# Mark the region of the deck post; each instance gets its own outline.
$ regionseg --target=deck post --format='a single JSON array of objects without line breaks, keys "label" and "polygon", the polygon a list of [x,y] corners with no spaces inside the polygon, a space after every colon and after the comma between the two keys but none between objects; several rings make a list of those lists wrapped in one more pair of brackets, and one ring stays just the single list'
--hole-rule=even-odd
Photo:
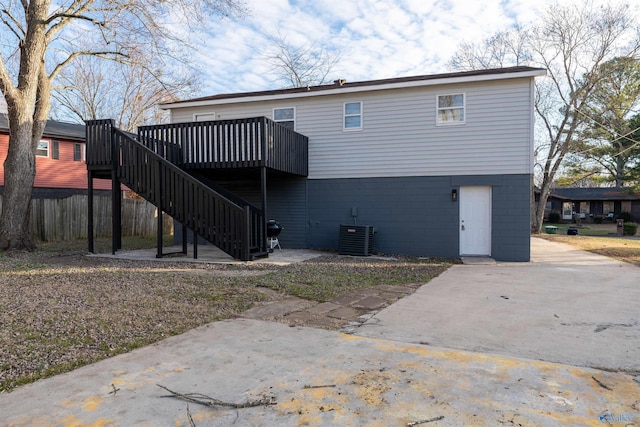
[{"label": "deck post", "polygon": [[193,237],[193,258],[196,259],[198,258],[198,235],[194,226]]},{"label": "deck post", "polygon": [[183,223],[182,226],[182,251],[186,256],[187,252],[188,241],[187,234],[187,229],[186,224]]},{"label": "deck post", "polygon": [[261,151],[261,194],[262,198],[261,202],[262,220],[259,225],[258,236],[260,240],[260,252],[267,252],[267,238],[266,233],[268,217],[267,208],[267,166],[269,163],[270,159],[268,159],[267,143],[273,131],[273,127],[271,123],[267,123],[266,117],[263,117],[261,121],[262,130],[261,131],[262,138]]},{"label": "deck post", "polygon": [[115,255],[116,251],[121,248],[121,204],[120,183],[118,175],[119,163],[119,142],[115,137],[112,122],[105,131],[105,133],[111,146],[111,156],[112,200],[112,254]]},{"label": "deck post", "polygon": [[156,194],[155,194],[157,210],[158,214],[157,215],[158,220],[157,225],[157,251],[156,258],[163,258],[163,223],[162,200],[162,168],[157,164],[158,174],[157,172]]},{"label": "deck post", "polygon": [[90,253],[94,253],[94,227],[93,214],[94,210],[93,191],[93,175],[91,170],[88,170],[88,219],[87,217],[88,225],[88,250]]},{"label": "deck post", "polygon": [[242,229],[242,233],[241,240],[242,238],[241,259],[243,261],[251,261],[250,251],[251,233],[251,224],[250,207],[246,205],[243,209],[243,215],[244,223]]},{"label": "deck post", "polygon": [[268,217],[267,212],[267,170],[264,165],[261,169],[261,193],[262,197],[261,206],[263,216],[258,233],[260,240],[260,252],[266,252],[267,246],[267,240],[266,233]]},{"label": "deck post", "polygon": [[119,248],[121,242],[119,238],[121,231],[121,223],[120,219],[121,213],[120,199],[119,188],[119,182],[117,176],[117,172],[114,168],[111,173],[112,177],[112,252],[113,256]]}]

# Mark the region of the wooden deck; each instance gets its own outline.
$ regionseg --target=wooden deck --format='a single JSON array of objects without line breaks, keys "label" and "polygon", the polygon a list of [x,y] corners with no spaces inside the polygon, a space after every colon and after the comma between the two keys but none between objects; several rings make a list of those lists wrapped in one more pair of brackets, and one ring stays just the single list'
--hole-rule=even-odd
[{"label": "wooden deck", "polygon": [[[308,141],[306,137],[279,125],[264,117],[237,120],[172,124],[140,127],[137,137],[116,129],[111,120],[87,121],[87,149],[86,153],[90,193],[93,178],[111,178],[114,189],[119,189],[122,183],[155,205],[163,212],[168,214],[194,233],[194,242],[199,235],[235,258],[247,261],[268,254],[266,231],[266,169],[297,176],[306,176],[308,169]],[[240,169],[261,169],[263,201],[261,210],[239,198],[221,194],[190,175],[190,171],[230,171]],[[119,248],[120,220],[113,215],[113,253]],[[114,190],[114,212],[120,212],[118,191]],[[93,224],[89,224],[90,252],[92,247]],[[158,239],[158,257],[162,256],[162,242]],[[197,258],[197,248],[193,253]]]}]

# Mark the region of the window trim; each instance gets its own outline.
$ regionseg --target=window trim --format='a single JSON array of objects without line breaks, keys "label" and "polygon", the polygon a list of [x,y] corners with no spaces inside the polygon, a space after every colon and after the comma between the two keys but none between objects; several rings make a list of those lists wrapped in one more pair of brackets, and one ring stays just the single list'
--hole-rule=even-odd
[{"label": "window trim", "polygon": [[[77,162],[81,162],[86,160],[85,157],[85,155],[84,144],[80,143],[74,143],[74,150],[73,152],[74,158],[73,160]],[[76,146],[79,146],[80,150],[80,158],[78,159],[76,159],[76,152],[75,150]]]},{"label": "window trim", "polygon": [[52,140],[50,144],[51,154],[51,158],[55,160],[59,160],[60,156],[60,141],[56,140]]},{"label": "window trim", "polygon": [[[364,117],[363,110],[363,101],[351,101],[343,103],[343,131],[349,132],[354,131],[359,131],[363,130],[363,121]],[[359,127],[347,127],[346,125],[347,117],[356,117],[356,116],[360,118],[360,123]],[[347,114],[347,104],[359,104],[360,106],[358,114]]]},{"label": "window trim", "polygon": [[[297,115],[296,109],[295,105],[290,107],[274,107],[272,110],[272,120],[276,123],[285,122],[289,122],[293,121],[293,130],[295,131],[297,127],[297,119],[296,121]],[[282,120],[276,120],[276,110],[287,110],[289,109],[293,110],[293,117],[292,119]]]},{"label": "window trim", "polygon": [[[215,120],[217,119],[215,111],[211,112],[206,112],[194,113],[193,116],[193,122],[205,122]],[[213,116],[213,119],[201,120],[197,119],[203,116]]]},{"label": "window trim", "polygon": [[[466,124],[467,115],[466,112],[466,92],[451,92],[449,93],[436,94],[435,102],[436,110],[436,126],[449,126],[462,125]],[[456,109],[462,109],[463,113],[463,121],[440,121],[440,111],[445,110],[453,110]],[[458,95],[462,95],[463,102],[461,107],[439,107],[439,98],[446,96],[455,96]]]},{"label": "window trim", "polygon": [[41,140],[38,142],[38,146],[42,143],[46,143],[47,145],[46,152],[48,153],[45,155],[37,154],[38,151],[43,149],[41,149],[37,147],[36,150],[36,157],[47,158],[49,158],[51,153],[51,141],[47,140]]}]

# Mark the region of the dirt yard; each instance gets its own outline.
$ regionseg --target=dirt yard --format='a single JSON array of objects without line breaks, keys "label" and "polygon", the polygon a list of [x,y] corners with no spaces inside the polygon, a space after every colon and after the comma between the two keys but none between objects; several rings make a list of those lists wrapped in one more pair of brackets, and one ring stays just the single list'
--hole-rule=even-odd
[{"label": "dirt yard", "polygon": [[[387,260],[351,257],[327,256],[285,267],[253,264],[239,265],[138,262],[84,257],[86,242],[68,242],[63,244],[43,244],[36,253],[13,252],[0,254],[0,344],[0,394],[20,385],[53,375],[148,344],[210,322],[233,317],[259,303],[293,295],[315,301],[324,301],[348,293],[382,284],[395,285],[417,281],[426,283],[450,266],[440,260],[429,261],[405,258]],[[109,241],[102,241],[97,249],[107,250]],[[146,243],[126,242],[127,248]]]}]

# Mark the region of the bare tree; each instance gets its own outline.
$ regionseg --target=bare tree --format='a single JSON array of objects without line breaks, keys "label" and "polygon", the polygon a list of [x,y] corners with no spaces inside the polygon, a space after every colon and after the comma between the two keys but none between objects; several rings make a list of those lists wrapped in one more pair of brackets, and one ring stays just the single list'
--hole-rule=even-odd
[{"label": "bare tree", "polygon": [[[189,25],[205,24],[207,16],[241,12],[240,0],[63,0],[54,3],[50,0],[0,0],[0,89],[6,99],[10,132],[8,153],[4,164],[5,170],[4,200],[0,217],[0,249],[35,249],[29,231],[30,203],[35,175],[35,152],[49,114],[52,82],[65,67],[81,56],[92,55],[102,58],[131,63],[142,57],[166,57],[179,58],[179,46],[184,47],[189,35]],[[135,55],[142,51],[146,55]]]},{"label": "bare tree", "polygon": [[265,57],[279,80],[286,87],[302,87],[326,83],[329,74],[334,71],[341,58],[340,52],[328,49],[317,42],[313,42],[301,45],[295,45],[288,42],[284,36],[268,36],[271,43],[271,48]]},{"label": "bare tree", "polygon": [[[544,209],[553,182],[567,154],[575,151],[577,138],[580,131],[588,121],[583,113],[605,75],[599,71],[602,64],[616,57],[636,57],[640,49],[639,28],[634,16],[627,5],[609,5],[598,7],[591,2],[551,3],[541,14],[537,23],[526,29],[514,29],[521,35],[515,39],[524,40],[521,46],[525,54],[512,56],[511,58],[528,58],[529,65],[540,66],[548,69],[548,77],[536,80],[535,112],[537,117],[536,151],[541,172],[540,183],[540,199],[538,204],[532,204],[532,232],[540,232],[543,223]],[[468,61],[462,60],[474,56],[467,53],[458,53],[451,64],[473,65]],[[483,63],[478,61],[472,64],[481,68]],[[470,51],[475,45],[471,44],[464,49]],[[490,39],[483,44],[490,47]],[[494,52],[504,52],[499,48],[495,48]],[[490,64],[497,64],[495,59]]]},{"label": "bare tree", "polygon": [[[120,62],[112,61],[107,62],[94,56],[87,56],[78,59],[60,73],[52,89],[56,118],[69,118],[73,121],[110,117],[115,119],[116,127],[129,131],[134,132],[139,125],[162,122],[166,115],[157,107],[159,103],[171,102],[180,98],[194,95],[200,86],[196,72],[188,69],[178,69],[169,73],[163,70],[162,64],[150,64],[155,66],[142,67]],[[152,63],[154,58],[148,58]]]},{"label": "bare tree", "polygon": [[509,30],[496,33],[480,43],[464,41],[459,45],[458,50],[450,61],[449,65],[455,69],[460,70],[470,70],[499,68],[511,66],[528,65],[531,61],[531,52],[529,48],[529,41],[530,35],[527,29],[517,26]]}]

